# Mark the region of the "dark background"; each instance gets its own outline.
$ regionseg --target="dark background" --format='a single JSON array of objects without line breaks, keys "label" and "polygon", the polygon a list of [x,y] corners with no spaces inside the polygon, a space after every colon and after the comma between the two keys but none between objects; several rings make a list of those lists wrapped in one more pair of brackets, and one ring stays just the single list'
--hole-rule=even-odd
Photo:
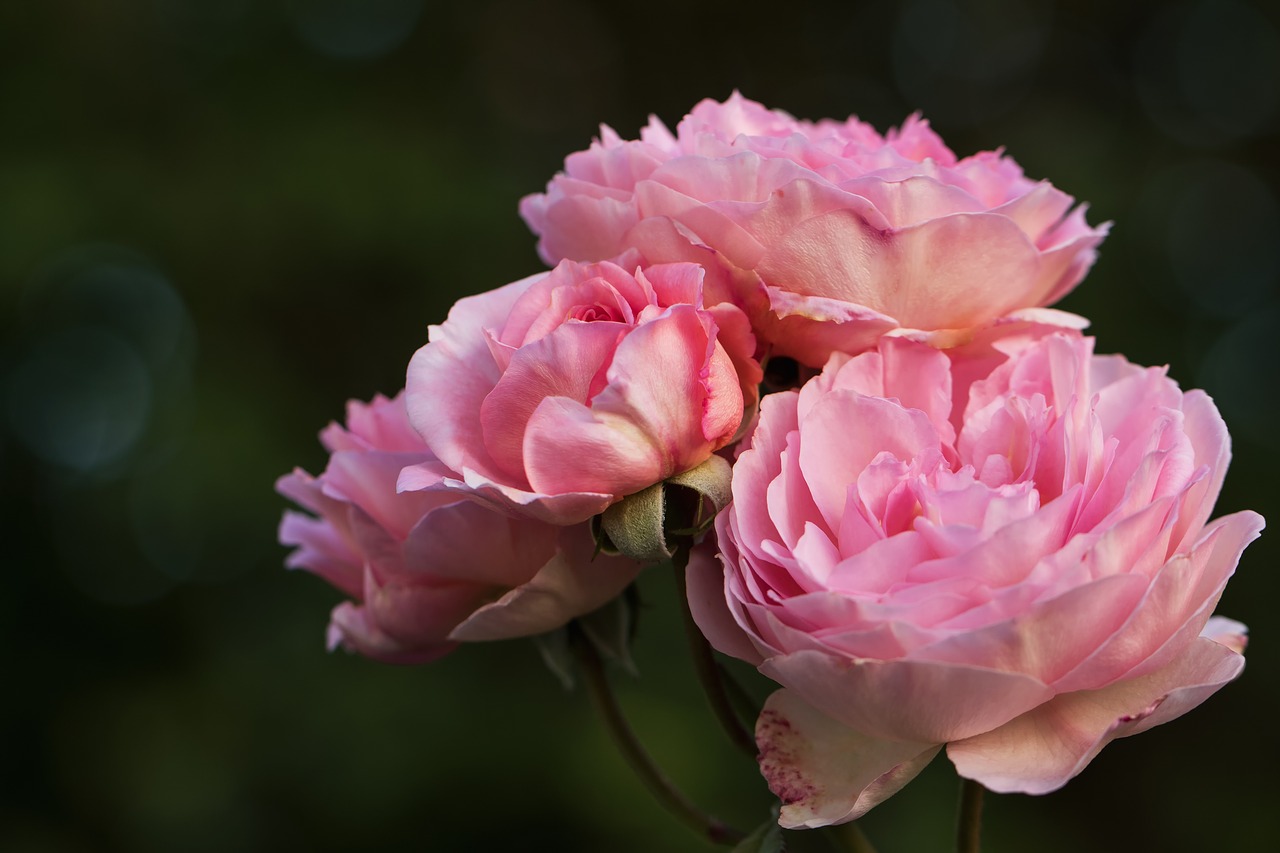
[{"label": "dark background", "polygon": [[[541,268],[515,206],[607,123],[631,137],[651,111],[673,126],[696,101],[734,90],[804,118],[857,114],[884,129],[919,108],[959,155],[1004,145],[1028,171],[1091,203],[1090,221],[1116,221],[1093,273],[1062,307],[1091,316],[1100,351],[1121,351],[1214,395],[1235,434],[1235,459],[1218,512],[1250,508],[1277,517],[1280,305],[1280,18],[1268,3],[950,2],[707,5],[661,0],[638,4],[328,0],[59,1],[0,5],[0,467],[5,525],[0,610],[0,849],[25,851],[342,850],[697,850],[699,845],[651,802],[615,756],[581,692],[564,693],[526,642],[470,646],[426,668],[397,668],[323,650],[327,613],[340,597],[316,578],[283,570],[273,479],[297,465],[318,472],[326,459],[314,435],[351,398],[398,391],[408,358],[457,296],[495,287]],[[1073,783],[1049,797],[989,797],[988,851],[1268,851],[1280,833],[1277,774],[1280,667],[1275,533],[1248,550],[1220,609],[1254,629],[1245,676],[1182,720],[1110,747]],[[618,679],[628,710],[661,762],[700,802],[742,824],[758,822],[768,797],[753,765],[730,751],[704,711],[681,653],[669,576],[649,573],[638,656],[641,679]],[[941,760],[864,822],[883,852],[946,849],[956,783]]]}]

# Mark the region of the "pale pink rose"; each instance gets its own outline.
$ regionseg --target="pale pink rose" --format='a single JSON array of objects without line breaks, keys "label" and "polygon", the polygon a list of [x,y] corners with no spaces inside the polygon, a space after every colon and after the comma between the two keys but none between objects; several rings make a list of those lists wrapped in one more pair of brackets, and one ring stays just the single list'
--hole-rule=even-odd
[{"label": "pale pink rose", "polygon": [[[446,478],[445,486],[464,489],[512,512],[562,525],[587,520],[623,497],[699,465],[736,437],[746,409],[754,407],[760,368],[754,357],[755,343],[745,316],[732,305],[702,306],[703,269],[693,264],[669,264],[629,270],[611,263],[587,264],[564,262],[551,271],[457,302],[443,325],[430,327],[429,343],[415,354],[408,368],[407,402],[411,423],[443,464],[461,476]],[[399,484],[405,491],[436,487],[439,479],[429,467],[404,471]]]},{"label": "pale pink rose", "polygon": [[1049,305],[1074,288],[1091,265],[1108,226],[1090,227],[1072,198],[1045,181],[1030,181],[1012,159],[990,151],[959,160],[921,118],[914,116],[884,136],[859,120],[807,122],[767,109],[734,93],[724,104],[705,99],[671,132],[654,117],[635,141],[623,140],[607,126],[588,150],[571,154],[544,193],[524,198],[520,212],[539,238],[539,252],[546,261],[607,259],[636,248],[648,262],[692,260],[708,267],[708,302],[731,301],[746,309],[764,343],[775,352],[818,366],[831,351],[857,352],[872,346],[879,335],[897,328],[949,333],[980,326],[1020,309]]},{"label": "pale pink rose", "polygon": [[798,391],[767,396],[749,446],[733,467],[733,503],[716,521],[720,563],[707,548],[690,565],[690,600],[697,622],[717,649],[753,663],[784,687],[769,699],[756,727],[763,773],[783,803],[783,826],[813,827],[855,819],[911,779],[943,746],[960,774],[993,790],[1041,793],[1056,789],[1080,771],[1106,743],[1182,715],[1241,672],[1245,626],[1210,616],[1245,546],[1264,526],[1257,514],[1244,511],[1207,523],[1229,460],[1229,434],[1208,395],[1181,391],[1162,368],[1140,368],[1117,356],[1094,356],[1091,341],[1072,332],[1039,333],[986,342],[978,362],[966,348],[944,351],[896,337],[857,357],[834,355],[822,373]]},{"label": "pale pink rose", "polygon": [[333,423],[320,434],[331,456],[324,473],[316,479],[299,470],[279,479],[276,489],[315,515],[286,511],[279,533],[281,543],[296,547],[285,564],[316,573],[354,600],[334,608],[329,629],[329,648],[341,646],[387,663],[417,663],[437,659],[463,641],[501,639],[547,632],[610,601],[632,581],[640,568],[628,559],[594,555],[594,540],[586,524],[559,527],[527,519],[514,519],[445,489],[397,494],[396,479],[406,464],[436,472],[437,480],[453,474],[436,461],[407,420],[403,399],[378,397],[368,404],[349,402],[346,428]]}]

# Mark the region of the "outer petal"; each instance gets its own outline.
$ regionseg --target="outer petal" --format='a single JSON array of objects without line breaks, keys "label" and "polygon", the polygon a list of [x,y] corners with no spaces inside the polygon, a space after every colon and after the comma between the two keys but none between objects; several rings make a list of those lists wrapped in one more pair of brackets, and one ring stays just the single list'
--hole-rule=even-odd
[{"label": "outer petal", "polygon": [[998,727],[1053,697],[1051,689],[1030,676],[962,665],[908,660],[887,661],[842,659],[819,651],[803,650],[766,660],[759,671],[808,699],[813,705],[844,724],[877,738],[924,743],[940,743],[972,736]]},{"label": "outer petal", "polygon": [[400,494],[397,490],[397,479],[402,469],[412,465],[430,466],[434,461],[422,453],[393,453],[374,451],[340,451],[333,454],[322,478],[322,488],[326,496],[357,505],[396,538],[403,538],[425,513],[438,506],[455,501],[458,497],[438,492],[425,491]]},{"label": "outer petal", "polygon": [[1019,228],[1008,218],[983,214],[958,214],[896,231],[878,231],[853,211],[837,210],[806,220],[772,246],[756,269],[767,284],[796,293],[842,300],[892,316],[903,326],[924,330],[978,325],[1022,305],[1018,285],[1035,281],[1039,265],[1037,252]]},{"label": "outer petal", "polygon": [[[548,495],[513,487],[491,480],[472,470],[463,469],[461,479],[451,478],[444,480],[432,487],[458,491],[468,498],[482,502],[500,511],[507,512],[558,525],[567,525],[586,520],[607,508],[614,500],[614,495],[588,492],[576,492]],[[401,491],[412,489],[418,480],[416,467],[410,467],[402,471],[398,486]]]},{"label": "outer petal", "polygon": [[1210,631],[1223,631],[1214,638],[1200,636],[1165,668],[1140,678],[1118,682],[1102,690],[1067,693],[987,733],[949,744],[947,752],[961,776],[979,781],[989,789],[1001,792],[1045,793],[1057,789],[1080,772],[1111,740],[1140,732],[1186,713],[1240,674],[1245,662],[1238,649],[1243,647],[1242,626],[1222,620],[1210,623]]},{"label": "outer petal", "polygon": [[558,528],[545,523],[510,517],[473,501],[463,501],[431,511],[423,517],[403,544],[404,573],[431,583],[460,583],[483,589],[515,587],[529,580],[556,552]]},{"label": "outer petal", "polygon": [[405,644],[398,639],[387,634],[371,617],[367,609],[349,602],[343,602],[332,611],[328,634],[328,645],[331,651],[341,646],[370,658],[386,663],[407,665],[426,663],[438,659],[456,648],[457,644],[453,642],[441,642],[414,646]]},{"label": "outer petal", "polygon": [[596,609],[621,593],[640,571],[641,565],[625,558],[596,555],[594,542],[586,524],[561,530],[557,552],[528,582],[516,587],[496,601],[479,608],[453,630],[449,639],[467,641],[492,640],[535,635],[560,627],[571,619]]},{"label": "outer petal", "polygon": [[482,441],[481,405],[501,376],[486,342],[484,331],[499,328],[519,296],[544,273],[480,295],[459,300],[451,310],[446,324],[431,327],[429,343],[414,353],[407,370],[405,398],[410,422],[438,458],[451,470],[460,471],[468,467],[493,477],[495,468]]},{"label": "outer petal", "polygon": [[303,568],[320,576],[347,595],[356,596],[360,594],[362,575],[360,559],[352,550],[350,545],[329,522],[301,513],[287,510],[283,515],[278,534],[279,541],[286,546],[297,546],[286,559],[285,564],[288,568]]},{"label": "outer petal", "polygon": [[854,820],[896,792],[919,773],[941,749],[941,744],[894,741],[869,737],[820,713],[791,690],[778,690],[766,702],[756,726],[760,768],[774,794],[783,802],[779,823],[788,829],[813,828]]},{"label": "outer petal", "polygon": [[730,656],[759,665],[763,660],[742,628],[737,623],[726,601],[725,570],[717,555],[717,550],[712,539],[708,539],[691,551],[686,572],[688,602],[692,615],[700,630],[715,649]]}]

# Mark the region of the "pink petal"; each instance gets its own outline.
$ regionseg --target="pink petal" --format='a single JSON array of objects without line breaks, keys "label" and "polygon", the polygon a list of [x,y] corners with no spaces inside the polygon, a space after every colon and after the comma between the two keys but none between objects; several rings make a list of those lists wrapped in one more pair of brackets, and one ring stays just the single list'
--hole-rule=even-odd
[{"label": "pink petal", "polygon": [[1041,248],[1051,248],[1042,241],[1062,220],[1074,201],[1072,197],[1058,190],[1047,182],[1041,182],[1030,191],[1002,205],[992,208],[991,212],[1009,217],[1026,233],[1032,242]]},{"label": "pink petal", "polygon": [[862,396],[837,390],[817,402],[804,419],[799,464],[809,489],[830,531],[839,531],[849,488],[880,453],[890,454],[900,460],[911,460],[929,448],[938,448],[940,439],[926,415],[918,410],[909,410],[880,398]]},{"label": "pink petal", "polygon": [[1194,448],[1197,463],[1208,466],[1207,476],[1189,488],[1183,500],[1183,508],[1171,537],[1171,547],[1175,549],[1185,547],[1187,537],[1200,529],[1208,519],[1219,494],[1231,457],[1230,438],[1226,426],[1211,399],[1203,391],[1193,390],[1182,395],[1181,408],[1184,416],[1183,427]]},{"label": "pink petal", "polygon": [[637,221],[637,211],[630,199],[617,199],[583,194],[561,195],[551,203],[541,207],[533,203],[521,204],[521,214],[541,236],[538,246],[539,257],[551,265],[565,258],[580,261],[598,261],[615,257],[624,249],[623,236]]},{"label": "pink petal", "polygon": [[396,642],[403,649],[421,649],[446,645],[452,629],[484,602],[488,591],[483,586],[461,583],[423,583],[417,579],[391,578],[381,584],[371,573],[367,573],[362,607],[368,624],[377,629],[378,633]]},{"label": "pink petal", "polygon": [[1232,634],[1225,645],[1205,637],[1197,638],[1165,667],[1140,678],[1118,682],[1102,690],[1067,693],[991,731],[947,745],[947,752],[962,777],[976,780],[993,791],[1040,794],[1055,790],[1079,773],[1111,740],[1140,732],[1185,714],[1241,673],[1245,659],[1231,647],[1240,641]]},{"label": "pink petal", "polygon": [[[608,367],[620,340],[629,328],[617,323],[596,323],[572,323],[563,325],[536,341],[521,347],[512,356],[508,368],[480,405],[480,426],[483,431],[483,444],[489,455],[506,475],[506,482],[519,486],[527,481],[523,455],[527,424],[542,402],[549,397],[564,397],[579,404],[587,401],[597,378]],[[534,491],[545,491],[534,486]]]},{"label": "pink petal", "polygon": [[960,633],[916,652],[913,657],[960,664],[979,664],[985,667],[1029,675],[1046,684],[1051,684],[1085,658],[1119,628],[1147,588],[1146,579],[1140,576],[1122,574],[1109,576],[1035,604],[1013,618],[984,628]]},{"label": "pink petal", "polygon": [[385,663],[405,665],[427,663],[440,658],[457,647],[456,643],[447,641],[409,645],[383,631],[371,617],[366,608],[345,601],[332,611],[328,634],[328,645],[331,651],[340,645],[365,656]]},{"label": "pink petal", "polygon": [[403,539],[422,516],[435,507],[456,501],[458,497],[435,491],[397,492],[397,483],[400,472],[405,468],[422,464],[431,465],[434,460],[424,461],[424,453],[388,453],[369,451],[340,451],[332,455],[322,479],[324,493],[330,497],[357,505],[397,539]]},{"label": "pink petal", "polygon": [[1164,665],[1199,631],[1219,598],[1245,547],[1260,534],[1264,521],[1257,514],[1245,511],[1218,520],[1205,530],[1191,554],[1177,556],[1158,572],[1142,600],[1118,629],[1072,672],[1063,676],[1054,686],[1058,691],[1074,691],[1099,687]]},{"label": "pink petal", "polygon": [[901,325],[922,330],[977,325],[1026,303],[1018,283],[1034,282],[1039,269],[1039,255],[1016,224],[1004,217],[985,214],[957,214],[895,231],[878,230],[852,210],[834,210],[804,221],[774,243],[756,268],[765,282],[780,289],[853,303],[895,318]]},{"label": "pink petal", "polygon": [[616,498],[639,491],[673,473],[653,439],[626,418],[593,411],[582,404],[564,397],[550,397],[543,400],[528,421],[524,437],[524,463],[533,489],[544,494],[587,493],[609,494]]},{"label": "pink petal", "polygon": [[759,671],[808,699],[815,707],[843,723],[874,737],[935,744],[962,738],[990,730],[1052,698],[1053,693],[1046,685],[1027,675],[1001,672],[976,666],[909,660],[884,661],[860,659],[841,659],[818,651],[803,650],[765,660]]},{"label": "pink petal", "polygon": [[620,342],[608,371],[608,384],[589,404],[596,414],[620,416],[630,422],[653,443],[662,458],[663,477],[689,469],[703,461],[712,449],[702,431],[708,390],[704,383],[718,377],[724,386],[715,390],[733,400],[739,383],[720,372],[713,376],[709,373],[709,362],[715,349],[704,317],[691,305],[675,305],[655,319],[638,326]]},{"label": "pink petal", "polygon": [[758,665],[763,660],[730,610],[726,600],[725,572],[712,539],[708,539],[692,550],[686,570],[687,597],[693,617],[701,631],[714,648],[727,655]]},{"label": "pink petal", "polygon": [[630,560],[595,553],[595,543],[585,524],[560,530],[557,551],[532,578],[511,590],[496,601],[480,607],[451,632],[450,639],[465,641],[498,640],[544,633],[566,624],[570,619],[591,612],[616,597],[633,581],[642,567]]},{"label": "pink petal", "polygon": [[512,305],[534,280],[530,278],[455,303],[444,325],[431,327],[429,343],[416,352],[409,363],[406,380],[405,401],[410,422],[424,439],[436,457],[449,469],[459,472],[468,467],[492,478],[497,472],[482,441],[481,405],[501,376],[484,337],[484,331],[500,328]]},{"label": "pink petal", "polygon": [[403,545],[404,569],[406,573],[435,582],[455,581],[480,586],[510,588],[528,581],[555,553],[559,528],[542,522],[508,516],[479,503],[464,500],[436,509],[422,518]]},{"label": "pink petal", "polygon": [[860,352],[873,346],[885,333],[900,325],[897,319],[863,305],[834,298],[794,293],[781,287],[769,286],[767,291],[771,315],[763,321],[763,337],[775,342],[774,353],[792,357],[806,365],[819,367],[834,352]]},{"label": "pink petal", "polygon": [[297,547],[286,557],[285,565],[289,568],[303,568],[322,578],[347,595],[353,597],[360,596],[363,570],[361,558],[354,553],[346,539],[327,521],[296,512],[286,510],[279,528],[278,538],[282,545]]},{"label": "pink petal", "polygon": [[708,196],[698,187],[688,187],[686,191],[672,185],[721,179],[738,183],[743,194],[755,196],[757,192],[750,188],[756,179],[754,175],[741,170],[754,155],[744,153],[728,161],[711,161],[695,158],[682,158],[668,163],[648,180],[637,184],[635,203],[644,218],[669,218],[703,245],[712,246],[732,264],[743,269],[750,269],[763,252],[763,248],[757,240],[729,216],[700,200]]},{"label": "pink petal", "polygon": [[940,744],[895,741],[870,737],[846,726],[817,711],[790,690],[775,691],[766,702],[756,726],[760,768],[774,794],[783,802],[779,822],[787,829],[815,828],[854,820],[902,788],[922,770],[942,748]]},{"label": "pink petal", "polygon": [[888,227],[898,229],[952,214],[983,211],[985,206],[962,188],[948,185],[935,177],[923,175],[912,175],[899,180],[886,180],[876,174],[841,182],[840,189],[869,200],[885,219]]}]

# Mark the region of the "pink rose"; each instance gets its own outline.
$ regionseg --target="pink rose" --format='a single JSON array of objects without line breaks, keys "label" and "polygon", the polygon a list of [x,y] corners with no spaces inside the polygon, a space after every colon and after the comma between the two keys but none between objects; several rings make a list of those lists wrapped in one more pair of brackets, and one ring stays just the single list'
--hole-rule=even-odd
[{"label": "pink rose", "polygon": [[1257,514],[1244,511],[1207,523],[1230,457],[1228,432],[1207,394],[1180,391],[1161,368],[1140,368],[1117,356],[1094,356],[1088,337],[1042,332],[990,344],[976,374],[965,350],[941,351],[897,337],[854,359],[839,354],[802,390],[765,397],[751,444],[734,465],[733,502],[716,523],[722,566],[705,549],[691,565],[690,602],[700,626],[717,649],[752,662],[785,688],[770,696],[756,727],[762,771],[783,803],[782,825],[812,827],[854,819],[912,778],[943,745],[960,774],[996,791],[1048,792],[1078,774],[1106,743],[1180,716],[1240,673],[1245,626],[1210,616],[1244,548],[1264,526]]},{"label": "pink rose", "polygon": [[[581,265],[565,261],[553,270],[456,303],[444,325],[431,327],[430,342],[415,354],[408,368],[407,399],[410,420],[440,461],[461,476],[444,480],[447,486],[465,489],[508,510],[559,525],[587,520],[623,497],[694,467],[735,438],[747,407],[753,407],[761,371],[753,356],[755,344],[745,316],[731,305],[702,307],[702,269],[693,263],[658,265],[632,272],[610,263]],[[429,466],[405,471],[399,486],[411,490],[435,487],[439,479]]]},{"label": "pink rose", "polygon": [[1089,227],[1081,205],[1045,181],[1028,180],[1013,160],[991,151],[959,160],[918,115],[883,136],[859,120],[806,122],[733,94],[724,104],[704,99],[678,126],[674,135],[654,117],[636,141],[625,141],[606,126],[590,149],[570,155],[544,194],[524,198],[520,212],[540,239],[539,252],[546,261],[607,259],[637,248],[648,262],[693,260],[708,266],[708,302],[729,301],[744,306],[767,346],[809,364],[820,366],[831,351],[858,352],[872,345],[880,334],[898,328],[943,332],[977,327],[1017,310],[1053,304],[1083,279],[1109,226]]},{"label": "pink rose", "polygon": [[402,399],[377,398],[368,404],[349,402],[346,428],[333,423],[321,433],[321,441],[332,454],[324,474],[315,479],[300,470],[279,479],[276,490],[316,515],[287,511],[279,529],[282,544],[296,546],[286,565],[311,570],[359,603],[345,602],[334,609],[329,630],[329,647],[341,645],[373,658],[394,663],[419,663],[439,658],[462,641],[499,639],[545,633],[599,607],[623,591],[640,569],[631,561],[594,554],[594,540],[586,524],[566,528],[506,516],[445,489],[396,494],[396,480],[403,466],[416,465],[424,478],[429,469],[439,479],[454,475],[438,463],[409,424]]}]

